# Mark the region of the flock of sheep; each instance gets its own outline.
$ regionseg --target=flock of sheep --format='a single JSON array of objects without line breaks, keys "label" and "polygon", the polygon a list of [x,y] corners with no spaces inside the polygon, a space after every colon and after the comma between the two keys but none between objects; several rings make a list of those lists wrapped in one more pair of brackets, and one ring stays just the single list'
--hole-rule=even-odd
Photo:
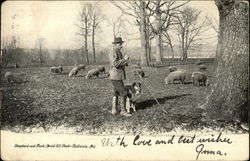
[{"label": "flock of sheep", "polygon": [[[169,68],[169,72],[170,72],[166,78],[165,79],[166,84],[174,84],[177,82],[184,84],[185,80],[187,76],[187,72],[186,70],[178,69],[174,66],[170,66]],[[200,85],[206,86],[207,84],[207,77],[205,73],[206,67],[205,65],[199,62],[197,64],[199,68],[199,71],[193,72],[191,75],[191,77],[193,85],[201,86]],[[105,67],[103,66],[99,66],[93,69],[92,69],[87,72],[86,79],[90,79],[94,77],[99,77],[100,74],[105,74]],[[76,76],[80,70],[85,70],[86,66],[83,64],[79,64],[81,65],[75,65],[71,70],[69,73],[69,77]],[[134,73],[134,77],[138,75],[143,78],[145,77],[145,74],[140,65],[132,65],[132,72]],[[50,68],[50,74],[60,74],[64,71],[62,66],[55,67],[55,66]],[[6,80],[10,83],[11,83],[15,82],[14,75],[10,72],[6,72],[5,75]],[[109,76],[109,73],[107,73],[107,76]]]},{"label": "flock of sheep", "polygon": [[[103,66],[97,66],[99,67],[89,70],[86,76],[86,79],[89,79],[95,76],[98,77],[100,74],[105,73],[105,67]],[[85,70],[85,67],[87,67],[83,64],[79,64],[81,65],[75,65],[71,70],[69,73],[69,77],[76,76],[80,70]],[[58,74],[62,73],[63,69],[61,66],[57,66],[59,67],[51,67],[50,69],[50,73],[53,74]]]},{"label": "flock of sheep", "polygon": [[[166,78],[165,79],[166,84],[173,84],[177,81],[182,83],[183,85],[187,76],[187,71],[185,70],[178,69],[174,66],[170,66],[169,68],[169,72],[170,72]],[[193,85],[200,86],[202,85],[205,86],[208,84],[207,81],[207,77],[205,73],[206,67],[205,65],[200,62],[198,63],[197,63],[199,70],[199,71],[192,72],[191,77]]]}]

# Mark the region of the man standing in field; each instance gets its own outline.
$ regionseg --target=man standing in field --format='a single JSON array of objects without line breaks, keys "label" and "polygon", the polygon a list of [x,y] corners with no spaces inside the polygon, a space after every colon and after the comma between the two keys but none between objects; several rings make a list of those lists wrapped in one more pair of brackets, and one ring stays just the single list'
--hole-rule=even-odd
[{"label": "man standing in field", "polygon": [[132,115],[126,111],[126,98],[128,94],[128,92],[124,85],[123,80],[125,80],[126,79],[125,66],[127,66],[129,57],[126,55],[123,56],[121,50],[123,46],[122,45],[124,42],[121,37],[116,37],[113,43],[113,50],[110,54],[110,58],[109,56],[111,68],[110,73],[110,79],[112,84],[114,88],[114,92],[112,100],[112,109],[111,113],[114,115],[117,114],[117,110],[118,96],[120,96],[121,100],[120,99],[121,110],[120,115],[126,116],[128,117]]}]

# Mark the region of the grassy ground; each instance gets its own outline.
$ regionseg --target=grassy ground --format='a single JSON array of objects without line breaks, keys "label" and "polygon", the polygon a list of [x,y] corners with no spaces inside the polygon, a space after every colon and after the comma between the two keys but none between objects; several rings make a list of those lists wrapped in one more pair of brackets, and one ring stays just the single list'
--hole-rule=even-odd
[{"label": "grassy ground", "polygon": [[[209,91],[211,86],[203,87],[195,87],[190,82],[190,75],[192,71],[198,71],[196,64],[176,64],[177,68],[185,69],[190,73],[185,84],[166,85],[164,80],[168,73],[168,66],[154,67],[143,67],[147,77],[143,80],[155,97],[160,102],[161,106],[158,105],[143,83],[142,88],[142,93],[137,99],[136,107],[138,111],[128,118],[123,116],[114,116],[110,114],[111,109],[112,87],[108,78],[101,78],[86,80],[85,76],[88,70],[96,67],[89,65],[85,71],[81,71],[77,77],[73,78],[68,78],[68,73],[72,67],[65,67],[62,75],[49,75],[49,67],[41,67],[10,69],[3,69],[2,76],[7,71],[12,71],[16,76],[18,83],[8,84],[6,80],[2,80],[3,98],[4,98],[1,110],[1,119],[2,129],[6,129],[17,132],[41,132],[91,134],[156,134],[179,130],[191,130],[200,131],[208,129],[223,131],[242,132],[239,128],[235,127],[233,123],[227,122],[214,122],[211,120],[202,120],[202,109],[199,108]],[[139,77],[135,77],[131,72],[131,68],[127,67],[127,78],[126,83],[131,83],[135,81],[142,82]],[[211,61],[208,65],[207,75],[211,76],[213,69]],[[209,82],[213,83],[213,78],[209,77]]]}]

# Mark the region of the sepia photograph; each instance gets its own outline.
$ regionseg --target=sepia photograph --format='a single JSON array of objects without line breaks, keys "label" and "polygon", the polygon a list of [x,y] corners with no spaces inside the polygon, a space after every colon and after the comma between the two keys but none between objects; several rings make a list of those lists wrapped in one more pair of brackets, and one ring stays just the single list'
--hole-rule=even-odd
[{"label": "sepia photograph", "polygon": [[1,160],[8,160],[249,160],[249,113],[248,109],[249,97],[249,2],[242,0],[209,0],[205,1],[185,0],[166,0],[86,1],[6,1],[1,4],[1,35],[0,80]]}]

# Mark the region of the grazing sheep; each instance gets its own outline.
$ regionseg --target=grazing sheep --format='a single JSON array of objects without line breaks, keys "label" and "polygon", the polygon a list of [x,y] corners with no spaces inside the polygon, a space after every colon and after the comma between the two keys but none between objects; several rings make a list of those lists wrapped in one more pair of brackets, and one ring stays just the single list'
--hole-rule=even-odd
[{"label": "grazing sheep", "polygon": [[99,66],[95,69],[99,70],[100,73],[105,73],[105,67],[103,66]]},{"label": "grazing sheep", "polygon": [[88,72],[86,76],[86,79],[89,79],[95,76],[98,77],[100,73],[100,71],[99,70],[95,68],[96,69],[93,69],[89,71]]},{"label": "grazing sheep", "polygon": [[205,66],[207,65],[201,64],[197,67],[201,70],[199,71],[206,71],[207,67]]},{"label": "grazing sheep", "polygon": [[177,69],[175,66],[169,66],[169,72],[173,72],[178,70]]},{"label": "grazing sheep", "polygon": [[202,72],[193,72],[191,78],[192,76],[193,85],[195,85],[200,86],[201,84],[199,83],[202,83],[202,85],[206,86],[206,79],[207,79],[206,75]]},{"label": "grazing sheep", "polygon": [[73,75],[77,75],[78,71],[78,69],[76,65],[70,72],[69,75],[69,77],[72,77]]},{"label": "grazing sheep", "polygon": [[170,73],[169,74],[165,79],[166,84],[174,84],[176,80],[177,81],[181,81],[181,82],[183,85],[186,77],[186,71],[178,70]]},{"label": "grazing sheep", "polygon": [[61,73],[63,69],[62,68],[61,66],[57,67],[51,67],[50,70],[51,74],[60,73]]},{"label": "grazing sheep", "polygon": [[78,67],[75,63],[74,69],[73,67],[69,74],[69,77],[72,77],[73,75],[77,75],[77,74],[82,68],[84,70],[86,66],[83,64],[78,65]]},{"label": "grazing sheep", "polygon": [[143,70],[138,68],[137,68],[133,70],[134,74],[134,76],[138,76],[138,73],[143,79],[145,76],[145,74]]},{"label": "grazing sheep", "polygon": [[13,73],[9,72],[6,72],[5,75],[6,80],[7,78],[8,83],[14,83],[15,82]]}]

